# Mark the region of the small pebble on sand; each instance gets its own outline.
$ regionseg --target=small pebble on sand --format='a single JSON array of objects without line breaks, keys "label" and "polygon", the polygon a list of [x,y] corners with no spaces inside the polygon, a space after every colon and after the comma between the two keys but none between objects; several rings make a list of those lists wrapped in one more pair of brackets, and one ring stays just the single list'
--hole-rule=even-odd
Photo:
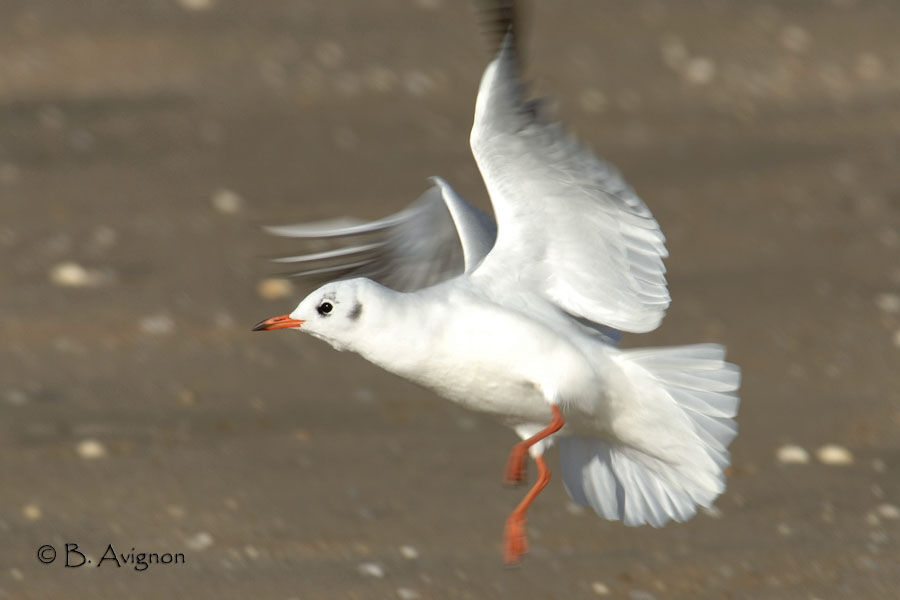
[{"label": "small pebble on sand", "polygon": [[397,595],[400,600],[417,600],[421,598],[420,593],[415,590],[408,588],[403,587],[397,589]]},{"label": "small pebble on sand", "polygon": [[201,531],[190,537],[185,540],[185,543],[190,550],[201,551],[206,549],[212,546],[214,540],[211,534],[207,532]]},{"label": "small pebble on sand", "polygon": [[882,518],[888,520],[896,520],[900,519],[900,507],[893,504],[884,503],[877,506],[877,514]]},{"label": "small pebble on sand", "polygon": [[417,549],[410,545],[402,545],[399,549],[401,555],[405,558],[411,560],[417,559],[419,556]]},{"label": "small pebble on sand", "polygon": [[594,593],[599,596],[608,596],[611,592],[610,588],[605,584],[598,581],[596,581],[591,584],[591,588]]},{"label": "small pebble on sand", "polygon": [[808,464],[809,460],[809,455],[807,451],[799,445],[787,444],[779,447],[776,454],[778,462],[785,464]]},{"label": "small pebble on sand", "polygon": [[819,448],[816,453],[818,460],[822,463],[827,465],[844,466],[853,464],[854,458],[851,452],[846,448],[842,446],[834,444],[829,444]]},{"label": "small pebble on sand", "polygon": [[202,11],[211,9],[215,5],[215,0],[178,0],[179,5],[186,10],[193,11]]},{"label": "small pebble on sand", "polygon": [[875,299],[876,306],[883,312],[889,314],[900,313],[900,295],[893,293],[881,293],[876,296]]},{"label": "small pebble on sand", "polygon": [[140,328],[143,333],[151,335],[164,335],[172,333],[175,327],[174,321],[167,314],[159,314],[155,315],[149,315],[142,318],[139,322]]},{"label": "small pebble on sand", "polygon": [[213,194],[211,200],[213,207],[219,212],[223,214],[235,214],[241,211],[243,204],[243,200],[240,195],[233,191],[228,189],[220,189]]},{"label": "small pebble on sand", "polygon": [[77,452],[80,457],[86,460],[93,460],[106,457],[108,453],[106,448],[100,441],[93,439],[86,439],[77,444]]},{"label": "small pebble on sand", "polygon": [[716,65],[712,60],[706,57],[692,57],[686,64],[684,68],[684,75],[688,82],[698,85],[704,85],[709,83],[714,79],[716,72]]},{"label": "small pebble on sand", "polygon": [[266,300],[277,300],[292,296],[294,292],[292,283],[286,279],[276,278],[267,278],[260,281],[257,286],[257,292],[260,297]]},{"label": "small pebble on sand", "polygon": [[42,513],[40,507],[35,504],[28,504],[22,507],[22,513],[26,520],[31,521],[35,521],[41,519]]},{"label": "small pebble on sand", "polygon": [[366,562],[360,564],[357,569],[360,574],[364,576],[379,578],[383,578],[385,575],[384,569],[379,564],[372,562]]},{"label": "small pebble on sand", "polygon": [[100,285],[105,282],[102,274],[96,271],[90,270],[74,262],[66,261],[56,265],[50,270],[49,277],[53,284],[63,287],[91,287]]}]

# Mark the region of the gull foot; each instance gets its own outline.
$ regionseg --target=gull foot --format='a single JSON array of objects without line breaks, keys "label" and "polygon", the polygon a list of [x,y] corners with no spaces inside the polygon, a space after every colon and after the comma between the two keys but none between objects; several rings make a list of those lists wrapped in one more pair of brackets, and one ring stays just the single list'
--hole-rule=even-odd
[{"label": "gull foot", "polygon": [[525,530],[525,520],[510,516],[506,522],[504,533],[504,561],[506,564],[513,565],[518,563],[523,555],[528,552],[528,542]]}]

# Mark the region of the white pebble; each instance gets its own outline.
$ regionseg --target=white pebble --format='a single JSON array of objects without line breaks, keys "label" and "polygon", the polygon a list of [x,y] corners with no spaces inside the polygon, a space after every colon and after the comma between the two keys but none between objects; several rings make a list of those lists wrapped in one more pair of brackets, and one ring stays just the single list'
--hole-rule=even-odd
[{"label": "white pebble", "polygon": [[292,296],[294,292],[292,283],[286,279],[278,278],[268,278],[260,281],[257,286],[258,295],[265,300],[278,300]]},{"label": "white pebble", "polygon": [[417,549],[412,546],[408,545],[404,545],[399,548],[399,550],[402,556],[407,559],[412,560],[417,559],[419,556]]},{"label": "white pebble", "polygon": [[704,57],[694,57],[689,60],[685,66],[684,75],[688,82],[698,85],[702,85],[710,83],[716,75],[716,68],[715,64],[711,59]]},{"label": "white pebble", "polygon": [[34,504],[26,504],[22,509],[22,513],[25,518],[30,521],[35,521],[41,519],[42,513],[40,507]]},{"label": "white pebble", "polygon": [[167,314],[160,314],[156,315],[150,315],[142,318],[139,323],[141,330],[145,333],[151,335],[163,335],[171,333],[175,327],[174,321]]},{"label": "white pebble", "polygon": [[881,293],[876,296],[875,299],[876,306],[883,312],[891,314],[900,312],[900,295],[892,293]]},{"label": "white pebble", "polygon": [[880,517],[889,520],[895,520],[900,519],[900,507],[888,503],[884,503],[879,505],[876,509]]},{"label": "white pebble", "polygon": [[422,597],[417,591],[410,588],[398,588],[397,591],[398,598],[401,600],[417,600]]},{"label": "white pebble", "polygon": [[383,567],[376,563],[372,562],[366,562],[360,564],[357,569],[360,575],[378,578],[383,578],[385,574]]},{"label": "white pebble", "polygon": [[89,287],[98,285],[102,283],[104,278],[97,272],[88,270],[76,263],[67,261],[56,265],[51,269],[49,276],[52,283],[64,287]]},{"label": "white pebble", "polygon": [[809,454],[805,449],[797,445],[788,444],[782,446],[778,449],[776,454],[778,462],[785,464],[808,464],[809,460]]},{"label": "white pebble", "polygon": [[185,540],[185,544],[190,550],[201,551],[206,549],[212,546],[214,540],[211,534],[205,531],[201,531],[190,537]]},{"label": "white pebble", "polygon": [[209,10],[214,4],[214,0],[178,0],[179,5],[186,10],[197,11]]},{"label": "white pebble", "polygon": [[852,454],[847,448],[834,444],[829,444],[819,448],[816,453],[818,460],[824,464],[829,465],[833,465],[844,466],[853,464],[854,458]]},{"label": "white pebble", "polygon": [[243,199],[234,191],[227,189],[220,189],[213,194],[211,201],[215,209],[224,214],[234,214],[240,211],[243,206]]},{"label": "white pebble", "polygon": [[591,588],[594,593],[599,596],[605,596],[610,594],[611,592],[610,588],[605,584],[598,581],[592,582]]},{"label": "white pebble", "polygon": [[77,452],[80,457],[86,460],[92,460],[102,458],[107,455],[107,449],[102,443],[94,439],[87,439],[80,442],[77,446]]}]

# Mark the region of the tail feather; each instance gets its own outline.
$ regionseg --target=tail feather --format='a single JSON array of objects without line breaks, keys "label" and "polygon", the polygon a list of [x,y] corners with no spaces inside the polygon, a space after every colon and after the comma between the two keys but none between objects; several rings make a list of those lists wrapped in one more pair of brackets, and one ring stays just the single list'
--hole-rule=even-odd
[{"label": "tail feather", "polygon": [[618,423],[612,423],[615,440],[573,435],[559,439],[563,480],[572,500],[592,506],[600,516],[613,520],[622,520],[628,525],[650,524],[658,527],[670,520],[684,521],[694,516],[698,505],[709,506],[724,489],[723,469],[731,460],[727,448],[738,430],[733,418],[737,412],[740,371],[735,365],[724,362],[724,348],[713,343],[688,346],[624,351],[616,358],[639,396],[627,404],[628,412],[618,415]]}]

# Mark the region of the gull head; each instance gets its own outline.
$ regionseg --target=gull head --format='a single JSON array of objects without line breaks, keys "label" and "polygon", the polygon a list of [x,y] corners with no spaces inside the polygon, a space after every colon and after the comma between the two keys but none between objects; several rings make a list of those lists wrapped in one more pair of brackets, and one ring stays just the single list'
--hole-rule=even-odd
[{"label": "gull head", "polygon": [[289,328],[306,332],[327,342],[339,350],[346,348],[357,335],[367,305],[372,298],[369,288],[375,284],[368,279],[358,278],[331,282],[321,287],[305,297],[291,313],[266,319],[254,326],[253,331],[264,331]]}]

